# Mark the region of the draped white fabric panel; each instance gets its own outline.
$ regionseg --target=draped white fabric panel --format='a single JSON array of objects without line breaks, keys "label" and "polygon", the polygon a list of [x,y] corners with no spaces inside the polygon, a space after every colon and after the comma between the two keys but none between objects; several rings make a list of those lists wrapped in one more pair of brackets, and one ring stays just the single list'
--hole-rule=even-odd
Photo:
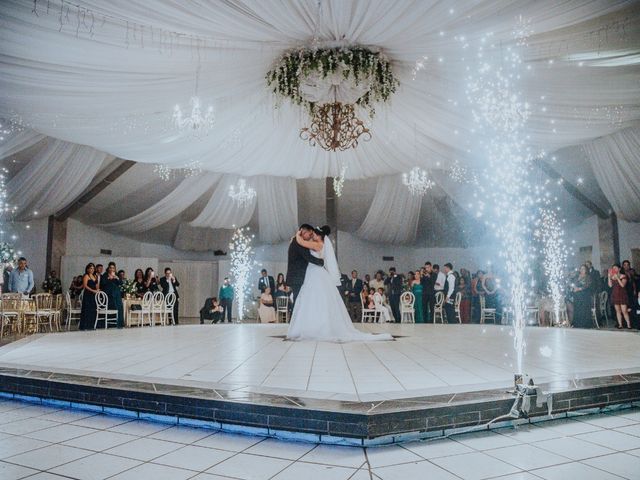
[{"label": "draped white fabric panel", "polygon": [[45,136],[39,133],[29,129],[26,129],[9,135],[4,141],[0,142],[0,160],[13,155],[18,152],[28,148],[43,140]]},{"label": "draped white fabric panel", "polygon": [[356,233],[360,238],[380,243],[395,243],[400,244],[413,242],[415,240],[421,205],[421,197],[411,195],[408,189],[403,185],[399,176],[395,175],[378,178],[376,193],[370,208],[362,224]]},{"label": "draped white fabric panel", "polygon": [[[220,181],[209,201],[197,218],[189,224],[194,227],[205,227],[217,229],[229,229],[234,227],[241,227],[247,224],[253,215],[256,204],[256,198],[244,206],[240,205],[229,196],[229,190],[231,186],[237,184],[239,177],[232,175],[225,175]],[[251,178],[246,178],[246,185],[255,189],[255,179]]]},{"label": "draped white fabric panel", "polygon": [[640,129],[627,129],[620,132],[598,139],[583,146],[602,191],[618,216],[622,219],[632,222],[640,222]]},{"label": "draped white fabric panel", "polygon": [[116,229],[129,232],[143,232],[164,224],[184,211],[191,205],[202,195],[213,186],[218,179],[220,175],[211,173],[206,173],[199,175],[185,178],[178,186],[178,187],[149,208],[132,217],[120,221],[99,225],[102,227]]},{"label": "draped white fabric panel", "polygon": [[100,168],[110,155],[96,150],[90,147],[70,143],[59,140],[49,139],[47,145],[35,155],[33,159],[10,180],[7,185],[7,190],[10,201],[18,206],[19,212],[25,212],[29,210],[37,210],[42,215],[48,215],[56,213],[70,204],[87,188]]},{"label": "draped white fabric panel", "polygon": [[290,177],[266,177],[262,176],[256,178],[259,228],[259,237],[262,242],[274,244],[290,238],[298,227],[298,210],[296,180]]}]

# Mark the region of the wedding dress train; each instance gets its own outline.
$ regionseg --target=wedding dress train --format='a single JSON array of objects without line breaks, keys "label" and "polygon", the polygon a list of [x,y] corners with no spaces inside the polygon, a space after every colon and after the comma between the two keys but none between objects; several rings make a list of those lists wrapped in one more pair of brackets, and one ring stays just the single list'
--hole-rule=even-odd
[{"label": "wedding dress train", "polygon": [[293,313],[287,335],[288,340],[309,340],[333,342],[360,342],[394,340],[390,334],[373,334],[363,332],[354,327],[337,287],[340,275],[332,245],[330,240],[327,236],[324,241],[324,246],[321,253],[312,251],[312,255],[324,259],[325,263],[324,267],[309,264],[307,268],[304,282],[297,299],[295,301]]}]

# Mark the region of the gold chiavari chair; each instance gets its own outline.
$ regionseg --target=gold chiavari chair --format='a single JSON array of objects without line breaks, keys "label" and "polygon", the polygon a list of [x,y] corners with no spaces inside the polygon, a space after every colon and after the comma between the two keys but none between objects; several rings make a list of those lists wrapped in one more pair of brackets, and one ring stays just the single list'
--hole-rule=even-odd
[{"label": "gold chiavari chair", "polygon": [[0,300],[0,339],[4,334],[5,328],[8,328],[11,333],[19,333],[21,328],[20,321],[21,323],[21,301],[20,294],[15,295],[13,294],[3,294]]},{"label": "gold chiavari chair", "polygon": [[33,328],[35,332],[39,332],[41,327],[49,326],[51,331],[54,313],[53,308],[53,295],[48,293],[40,293],[32,296],[34,309],[24,312],[25,324],[25,329],[30,330]]}]

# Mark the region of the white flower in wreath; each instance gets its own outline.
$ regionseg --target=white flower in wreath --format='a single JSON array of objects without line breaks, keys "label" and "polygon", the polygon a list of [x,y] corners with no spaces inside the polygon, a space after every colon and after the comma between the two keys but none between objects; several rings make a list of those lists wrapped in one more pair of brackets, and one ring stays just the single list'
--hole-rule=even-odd
[{"label": "white flower in wreath", "polygon": [[323,104],[327,103],[340,102],[344,104],[354,104],[360,98],[370,90],[371,81],[367,78],[360,78],[359,82],[356,84],[355,80],[350,74],[345,80],[344,71],[346,67],[342,65],[334,72],[323,76],[321,72],[313,71],[300,79],[299,91],[301,96],[309,102]]}]

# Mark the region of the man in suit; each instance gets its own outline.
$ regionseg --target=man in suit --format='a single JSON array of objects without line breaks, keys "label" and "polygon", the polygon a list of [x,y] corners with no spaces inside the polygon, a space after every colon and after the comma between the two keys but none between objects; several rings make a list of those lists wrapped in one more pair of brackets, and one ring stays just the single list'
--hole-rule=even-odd
[{"label": "man in suit", "polygon": [[395,322],[400,323],[401,322],[400,305],[400,298],[403,291],[403,277],[397,274],[395,267],[391,267],[389,271],[389,276],[385,280],[385,284],[388,288],[389,294],[389,303],[391,307]]},{"label": "man in suit", "polygon": [[363,281],[358,278],[358,272],[354,269],[351,273],[351,279],[347,282],[345,295],[346,295],[348,299],[347,308],[352,321],[356,321],[361,320],[362,314],[361,293],[363,289]]},{"label": "man in suit", "polygon": [[204,320],[211,320],[213,325],[217,323],[223,318],[224,308],[220,305],[216,297],[211,297],[206,299],[204,305],[200,311],[200,324],[204,324]]},{"label": "man in suit", "polygon": [[178,313],[179,301],[179,297],[178,288],[180,284],[177,280],[173,275],[171,268],[166,267],[164,271],[165,275],[164,277],[160,279],[160,286],[165,297],[170,293],[174,293],[176,298],[173,308],[173,316],[175,325],[179,325]]},{"label": "man in suit", "polygon": [[435,292],[434,288],[435,284],[435,275],[434,275],[431,262],[427,261],[424,266],[420,282],[423,288],[422,301],[423,299],[423,314],[425,317],[425,323],[429,319],[433,320],[433,311],[435,304]]},{"label": "man in suit", "polygon": [[[270,288],[271,295],[274,296],[276,291],[275,285],[275,281],[273,276],[268,275],[267,269],[261,269],[261,276],[258,282],[258,289],[262,295],[266,289],[266,288]],[[273,308],[277,310],[277,305],[275,301],[273,303]]]},{"label": "man in suit", "polygon": [[451,263],[446,263],[443,268],[445,277],[443,292],[445,296],[444,310],[446,315],[447,323],[457,323],[455,313],[455,296],[456,278],[453,272],[453,267]]},{"label": "man in suit", "polygon": [[[291,289],[293,297],[294,307],[305,278],[308,264],[312,263],[320,266],[324,266],[324,261],[311,255],[310,250],[299,245],[294,235],[290,243],[288,251],[288,261],[286,279],[286,283]],[[304,240],[311,240],[313,233],[313,227],[308,224],[302,224],[299,229],[301,235]]]}]

